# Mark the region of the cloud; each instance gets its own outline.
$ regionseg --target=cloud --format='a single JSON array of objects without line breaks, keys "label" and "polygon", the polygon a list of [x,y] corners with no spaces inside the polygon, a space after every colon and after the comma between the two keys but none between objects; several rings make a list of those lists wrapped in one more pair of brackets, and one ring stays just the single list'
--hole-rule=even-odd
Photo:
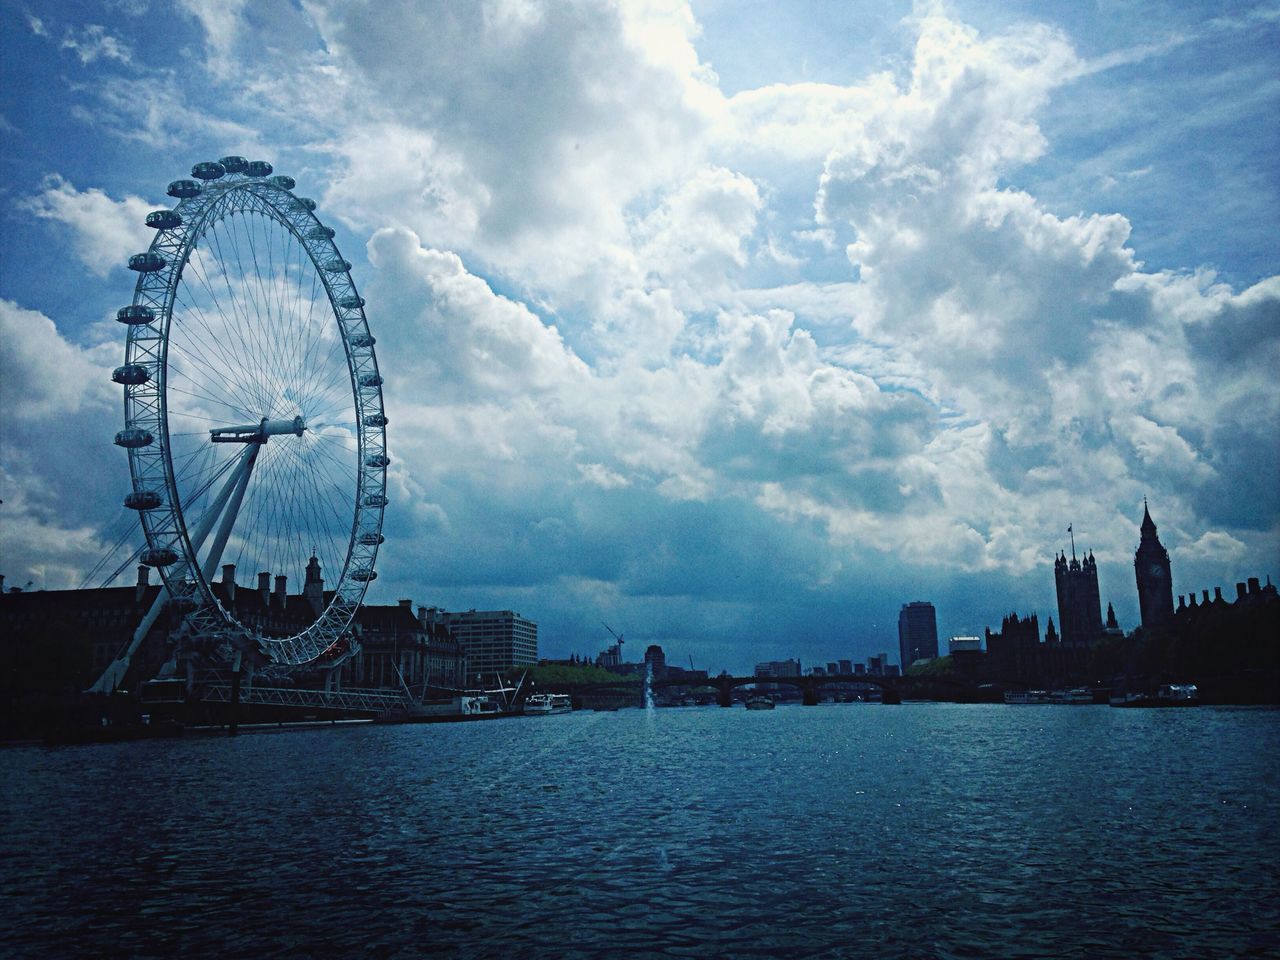
[{"label": "cloud", "polygon": [[114,269],[126,266],[128,255],[148,249],[155,233],[144,224],[146,214],[157,207],[131,194],[116,202],[100,189],[77,190],[72,184],[54,173],[44,179],[40,193],[23,201],[24,208],[40,218],[61,223],[70,229],[73,250],[83,264],[99,277],[105,277]]},{"label": "cloud", "polygon": [[[1111,64],[1142,72],[1170,46],[1081,54],[1061,29],[1022,22],[981,31],[929,4],[899,26],[908,44],[867,67],[829,63],[811,74],[840,82],[771,83],[724,97],[690,6],[679,3],[310,3],[296,10],[227,3],[212,13],[187,3],[205,42],[206,69],[189,76],[143,64],[77,93],[79,116],[137,148],[218,142],[224,151],[269,156],[312,180],[326,214],[366,243],[369,309],[389,390],[392,508],[379,588],[555,611],[565,629],[583,619],[572,605],[610,605],[673,630],[673,609],[716,649],[762,623],[795,633],[840,609],[872,610],[906,582],[932,586],[976,608],[998,588],[1051,602],[1044,561],[1072,522],[1114,581],[1129,585],[1141,496],[1150,495],[1168,545],[1197,576],[1279,554],[1276,421],[1280,414],[1280,277],[1238,288],[1208,269],[1149,270],[1137,239],[1152,228],[1121,202],[1134,183],[1164,182],[1164,155],[1124,133],[1138,106],[1125,102],[1104,148],[1054,142],[1051,119],[1090,102],[1080,87]],[[142,243],[145,204],[53,178],[28,203],[38,218],[64,224],[71,247],[99,278]],[[1066,195],[1046,197],[1045,174],[1080,170]],[[54,392],[58,410],[91,403]]]},{"label": "cloud", "polygon": [[1181,546],[1172,552],[1176,561],[1212,561],[1216,563],[1231,562],[1239,562],[1246,554],[1246,545],[1231,535],[1220,531],[1207,531],[1196,539]]},{"label": "cloud", "polygon": [[0,381],[6,417],[20,421],[34,421],[54,414],[75,413],[87,406],[106,406],[118,393],[109,379],[111,368],[103,365],[107,358],[102,349],[86,351],[66,341],[49,318],[38,312],[25,309],[8,300],[0,300],[0,368],[6,372]]},{"label": "cloud", "polygon": [[128,64],[133,58],[133,50],[117,37],[107,32],[104,26],[93,24],[83,27],[77,34],[68,29],[61,43],[62,49],[72,50],[78,57],[82,65],[88,65],[100,59],[109,59]]}]

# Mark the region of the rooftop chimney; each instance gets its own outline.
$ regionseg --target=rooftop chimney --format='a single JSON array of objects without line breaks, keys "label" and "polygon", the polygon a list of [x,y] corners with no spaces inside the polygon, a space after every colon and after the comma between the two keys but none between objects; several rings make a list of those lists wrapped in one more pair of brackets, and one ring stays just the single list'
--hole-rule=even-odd
[{"label": "rooftop chimney", "polygon": [[270,599],[270,573],[265,571],[258,573],[258,583],[257,588],[264,605],[268,604]]},{"label": "rooftop chimney", "polygon": [[1248,586],[1248,592],[1250,595],[1258,593],[1261,590],[1259,578],[1255,577],[1252,577],[1247,580]]},{"label": "rooftop chimney", "polygon": [[1237,582],[1236,586],[1237,592],[1237,600],[1244,600],[1246,593],[1246,584],[1243,582]]},{"label": "rooftop chimney", "polygon": [[282,609],[285,607],[287,596],[287,576],[278,574],[275,578],[275,596]]},{"label": "rooftop chimney", "polygon": [[397,602],[401,608],[408,610],[412,610],[412,599],[401,599]]},{"label": "rooftop chimney", "polygon": [[1214,587],[1215,599],[1215,603],[1223,602],[1221,587]]},{"label": "rooftop chimney", "polygon": [[226,598],[228,603],[234,604],[235,600],[236,587],[235,578],[235,564],[222,564],[222,581]]},{"label": "rooftop chimney", "polygon": [[145,598],[149,585],[150,568],[141,564],[138,568],[138,574],[135,594],[136,602],[141,603]]}]

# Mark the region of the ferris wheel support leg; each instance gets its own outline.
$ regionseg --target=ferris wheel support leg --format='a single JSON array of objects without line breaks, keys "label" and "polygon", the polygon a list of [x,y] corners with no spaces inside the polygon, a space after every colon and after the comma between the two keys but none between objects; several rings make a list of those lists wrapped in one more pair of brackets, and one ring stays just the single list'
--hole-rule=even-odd
[{"label": "ferris wheel support leg", "polygon": [[[231,495],[229,504],[217,507],[217,512],[221,514],[221,522],[212,547],[202,567],[201,573],[207,583],[217,568],[241,506],[261,444],[252,442],[241,456],[241,462],[228,480],[228,484],[234,483],[234,491]],[[193,543],[193,548],[198,549],[197,545]]]},{"label": "ferris wheel support leg", "polygon": [[[223,524],[219,532],[212,561],[215,567],[229,536],[231,525],[239,508],[260,445],[252,443],[242,456],[242,461],[224,483],[222,488],[191,538],[192,549],[198,551],[211,531],[219,516],[223,515]],[[133,657],[170,599],[168,589],[162,586],[150,608],[135,630],[127,647],[104,671],[97,681],[88,689],[90,693],[112,694],[125,678]],[[231,511],[226,510],[227,502],[235,491],[235,502]],[[206,560],[204,572],[206,581],[211,574],[210,561]]]}]

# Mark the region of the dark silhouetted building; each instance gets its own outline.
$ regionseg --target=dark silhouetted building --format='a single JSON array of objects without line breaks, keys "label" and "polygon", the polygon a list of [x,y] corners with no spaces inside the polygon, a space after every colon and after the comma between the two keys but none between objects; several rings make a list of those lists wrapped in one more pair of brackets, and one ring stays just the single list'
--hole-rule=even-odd
[{"label": "dark silhouetted building", "polygon": [[900,665],[904,671],[916,660],[937,658],[938,654],[938,640],[935,609],[930,602],[915,601],[902,606],[899,616]]},{"label": "dark silhouetted building", "polygon": [[1156,526],[1151,517],[1144,497],[1144,514],[1141,525],[1141,541],[1136,551],[1134,562],[1142,625],[1147,630],[1168,626],[1174,615],[1170,560],[1167,551],[1158,539]]},{"label": "dark silhouetted building", "polygon": [[1069,561],[1063,552],[1055,559],[1055,574],[1061,641],[1063,645],[1071,647],[1087,647],[1102,634],[1103,626],[1096,563],[1091,552],[1082,560],[1077,560],[1073,545],[1072,556]]},{"label": "dark silhouetted building", "polygon": [[1023,619],[1014,611],[1003,618],[1000,631],[992,632],[989,628],[985,631],[986,671],[991,678],[1002,681],[1026,681],[1037,673],[1039,653],[1041,646],[1037,615],[1033,614]]},{"label": "dark silhouetted building", "polygon": [[651,668],[653,679],[662,679],[666,677],[667,669],[664,652],[660,645],[654,644],[647,647],[644,654],[644,662],[647,668]]}]

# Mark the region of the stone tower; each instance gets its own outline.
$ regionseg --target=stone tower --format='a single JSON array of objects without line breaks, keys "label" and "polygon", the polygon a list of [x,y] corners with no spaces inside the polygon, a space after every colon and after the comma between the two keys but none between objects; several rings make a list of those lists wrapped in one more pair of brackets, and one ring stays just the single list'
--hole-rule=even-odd
[{"label": "stone tower", "polygon": [[1102,634],[1103,628],[1096,562],[1091,552],[1081,560],[1076,559],[1073,542],[1072,555],[1069,561],[1063,552],[1055,560],[1055,572],[1061,641],[1064,646],[1088,646]]},{"label": "stone tower", "polygon": [[1152,520],[1144,497],[1144,514],[1141,525],[1141,540],[1135,554],[1135,570],[1142,625],[1146,630],[1168,625],[1174,614],[1170,561],[1167,551],[1158,539],[1156,526]]}]

